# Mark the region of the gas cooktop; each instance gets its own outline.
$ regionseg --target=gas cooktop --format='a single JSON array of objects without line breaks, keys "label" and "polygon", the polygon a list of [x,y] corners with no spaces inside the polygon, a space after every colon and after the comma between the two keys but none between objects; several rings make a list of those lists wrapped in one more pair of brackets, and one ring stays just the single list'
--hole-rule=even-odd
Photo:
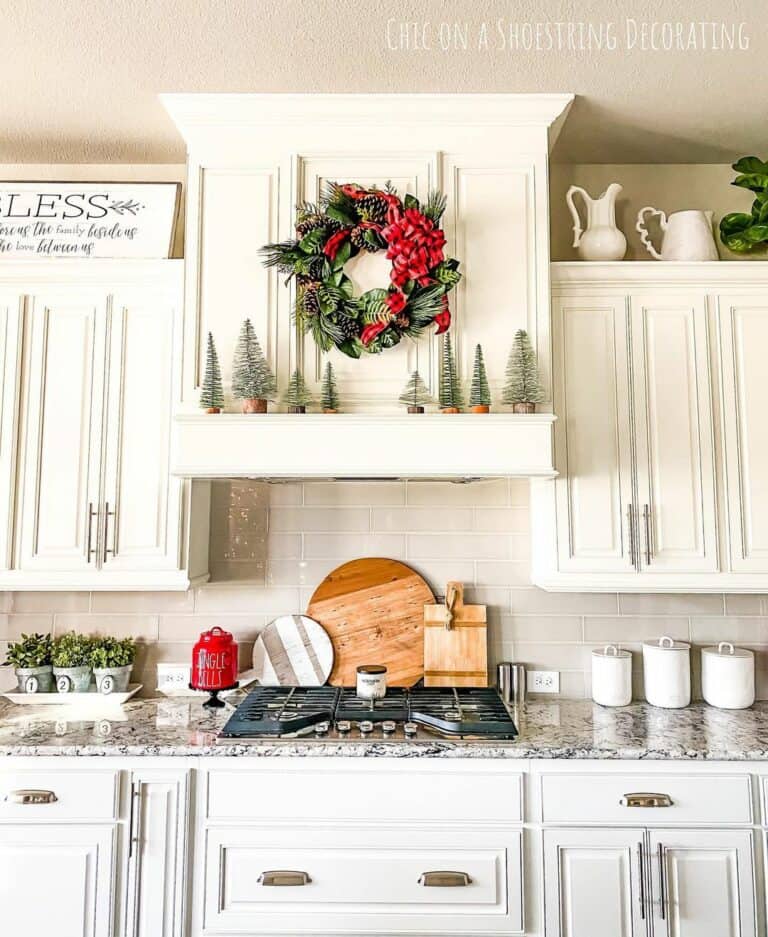
[{"label": "gas cooktop", "polygon": [[236,709],[220,733],[222,739],[241,739],[313,737],[320,739],[354,739],[400,740],[439,736],[467,740],[512,740],[518,733],[512,717],[494,688],[391,688],[383,699],[371,701],[358,698],[354,689],[327,686],[315,687],[259,687],[252,690]]}]

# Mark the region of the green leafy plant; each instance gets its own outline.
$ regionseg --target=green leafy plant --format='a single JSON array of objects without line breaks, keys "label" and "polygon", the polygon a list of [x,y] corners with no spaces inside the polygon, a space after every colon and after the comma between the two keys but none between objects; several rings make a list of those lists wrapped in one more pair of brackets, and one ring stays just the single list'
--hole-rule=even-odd
[{"label": "green leafy plant", "polygon": [[750,212],[735,212],[727,214],[720,221],[720,237],[725,246],[737,253],[742,253],[765,249],[768,245],[768,164],[756,157],[742,157],[732,167],[738,174],[731,184],[751,191],[756,195]]},{"label": "green leafy plant", "polygon": [[134,662],[136,654],[136,641],[132,638],[117,639],[113,637],[93,638],[91,645],[90,663],[93,668],[104,669],[121,667],[130,665]]},{"label": "green leafy plant", "polygon": [[52,663],[55,668],[69,668],[91,666],[91,653],[93,645],[93,640],[92,636],[69,632],[55,639],[53,646]]},{"label": "green leafy plant", "polygon": [[25,669],[46,666],[51,664],[52,648],[52,635],[35,633],[30,635],[22,633],[20,640],[9,645],[4,665],[8,666],[12,665],[16,669]]}]

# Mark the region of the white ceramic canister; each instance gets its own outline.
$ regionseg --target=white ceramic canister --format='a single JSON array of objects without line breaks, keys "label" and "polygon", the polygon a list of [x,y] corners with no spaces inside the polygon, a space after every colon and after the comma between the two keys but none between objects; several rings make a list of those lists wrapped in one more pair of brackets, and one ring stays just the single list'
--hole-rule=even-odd
[{"label": "white ceramic canister", "polygon": [[712,706],[724,709],[741,709],[750,707],[755,702],[755,669],[753,652],[747,649],[739,648],[728,642],[721,642],[715,647],[702,648],[702,694],[706,702]]},{"label": "white ceramic canister", "polygon": [[691,703],[690,643],[676,641],[667,636],[662,636],[656,641],[643,642],[643,669],[646,700],[652,705],[664,708],[683,708]]},{"label": "white ceramic canister", "polygon": [[592,650],[592,698],[594,702],[604,706],[627,706],[632,700],[632,656],[630,652],[620,649],[614,645]]}]

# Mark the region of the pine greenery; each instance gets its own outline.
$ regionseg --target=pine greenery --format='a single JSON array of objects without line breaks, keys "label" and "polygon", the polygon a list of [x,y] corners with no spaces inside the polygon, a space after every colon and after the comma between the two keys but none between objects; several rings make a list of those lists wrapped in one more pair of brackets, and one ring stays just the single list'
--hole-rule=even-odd
[{"label": "pine greenery", "polygon": [[465,402],[458,377],[450,333],[448,331],[443,337],[441,352],[441,365],[439,387],[439,401],[441,409],[454,408],[461,408]]},{"label": "pine greenery", "polygon": [[241,399],[260,399],[273,400],[276,390],[275,379],[262,351],[250,319],[246,318],[243,322],[235,351],[232,373],[232,392],[234,397]]},{"label": "pine greenery", "polygon": [[508,361],[505,373],[506,379],[501,401],[508,406],[517,403],[540,403],[544,398],[544,393],[539,377],[536,354],[531,344],[529,336],[525,330],[518,330],[515,335],[513,346]]},{"label": "pine greenery", "polygon": [[290,379],[282,398],[283,403],[289,407],[299,407],[306,406],[314,401],[306,385],[301,371],[297,368],[293,373]]},{"label": "pine greenery", "polygon": [[209,331],[207,341],[206,366],[201,391],[199,406],[207,410],[223,407],[224,400],[220,368],[212,333]]},{"label": "pine greenery", "polygon": [[334,372],[331,362],[327,361],[324,371],[321,388],[321,406],[323,410],[335,411],[339,409],[339,399]]},{"label": "pine greenery", "polygon": [[434,401],[418,370],[414,370],[409,379],[399,398],[399,402],[406,406],[415,407],[424,406],[434,402]]},{"label": "pine greenery", "polygon": [[491,398],[481,344],[476,345],[469,401],[470,406],[490,406],[491,402]]}]

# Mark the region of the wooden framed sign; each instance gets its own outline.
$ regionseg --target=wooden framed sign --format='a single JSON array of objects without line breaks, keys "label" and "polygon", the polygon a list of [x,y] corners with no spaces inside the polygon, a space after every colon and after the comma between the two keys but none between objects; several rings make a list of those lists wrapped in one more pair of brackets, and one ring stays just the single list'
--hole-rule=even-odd
[{"label": "wooden framed sign", "polygon": [[0,182],[0,259],[41,258],[45,257],[162,259],[170,256],[179,211],[181,183],[87,182],[25,182]]}]

